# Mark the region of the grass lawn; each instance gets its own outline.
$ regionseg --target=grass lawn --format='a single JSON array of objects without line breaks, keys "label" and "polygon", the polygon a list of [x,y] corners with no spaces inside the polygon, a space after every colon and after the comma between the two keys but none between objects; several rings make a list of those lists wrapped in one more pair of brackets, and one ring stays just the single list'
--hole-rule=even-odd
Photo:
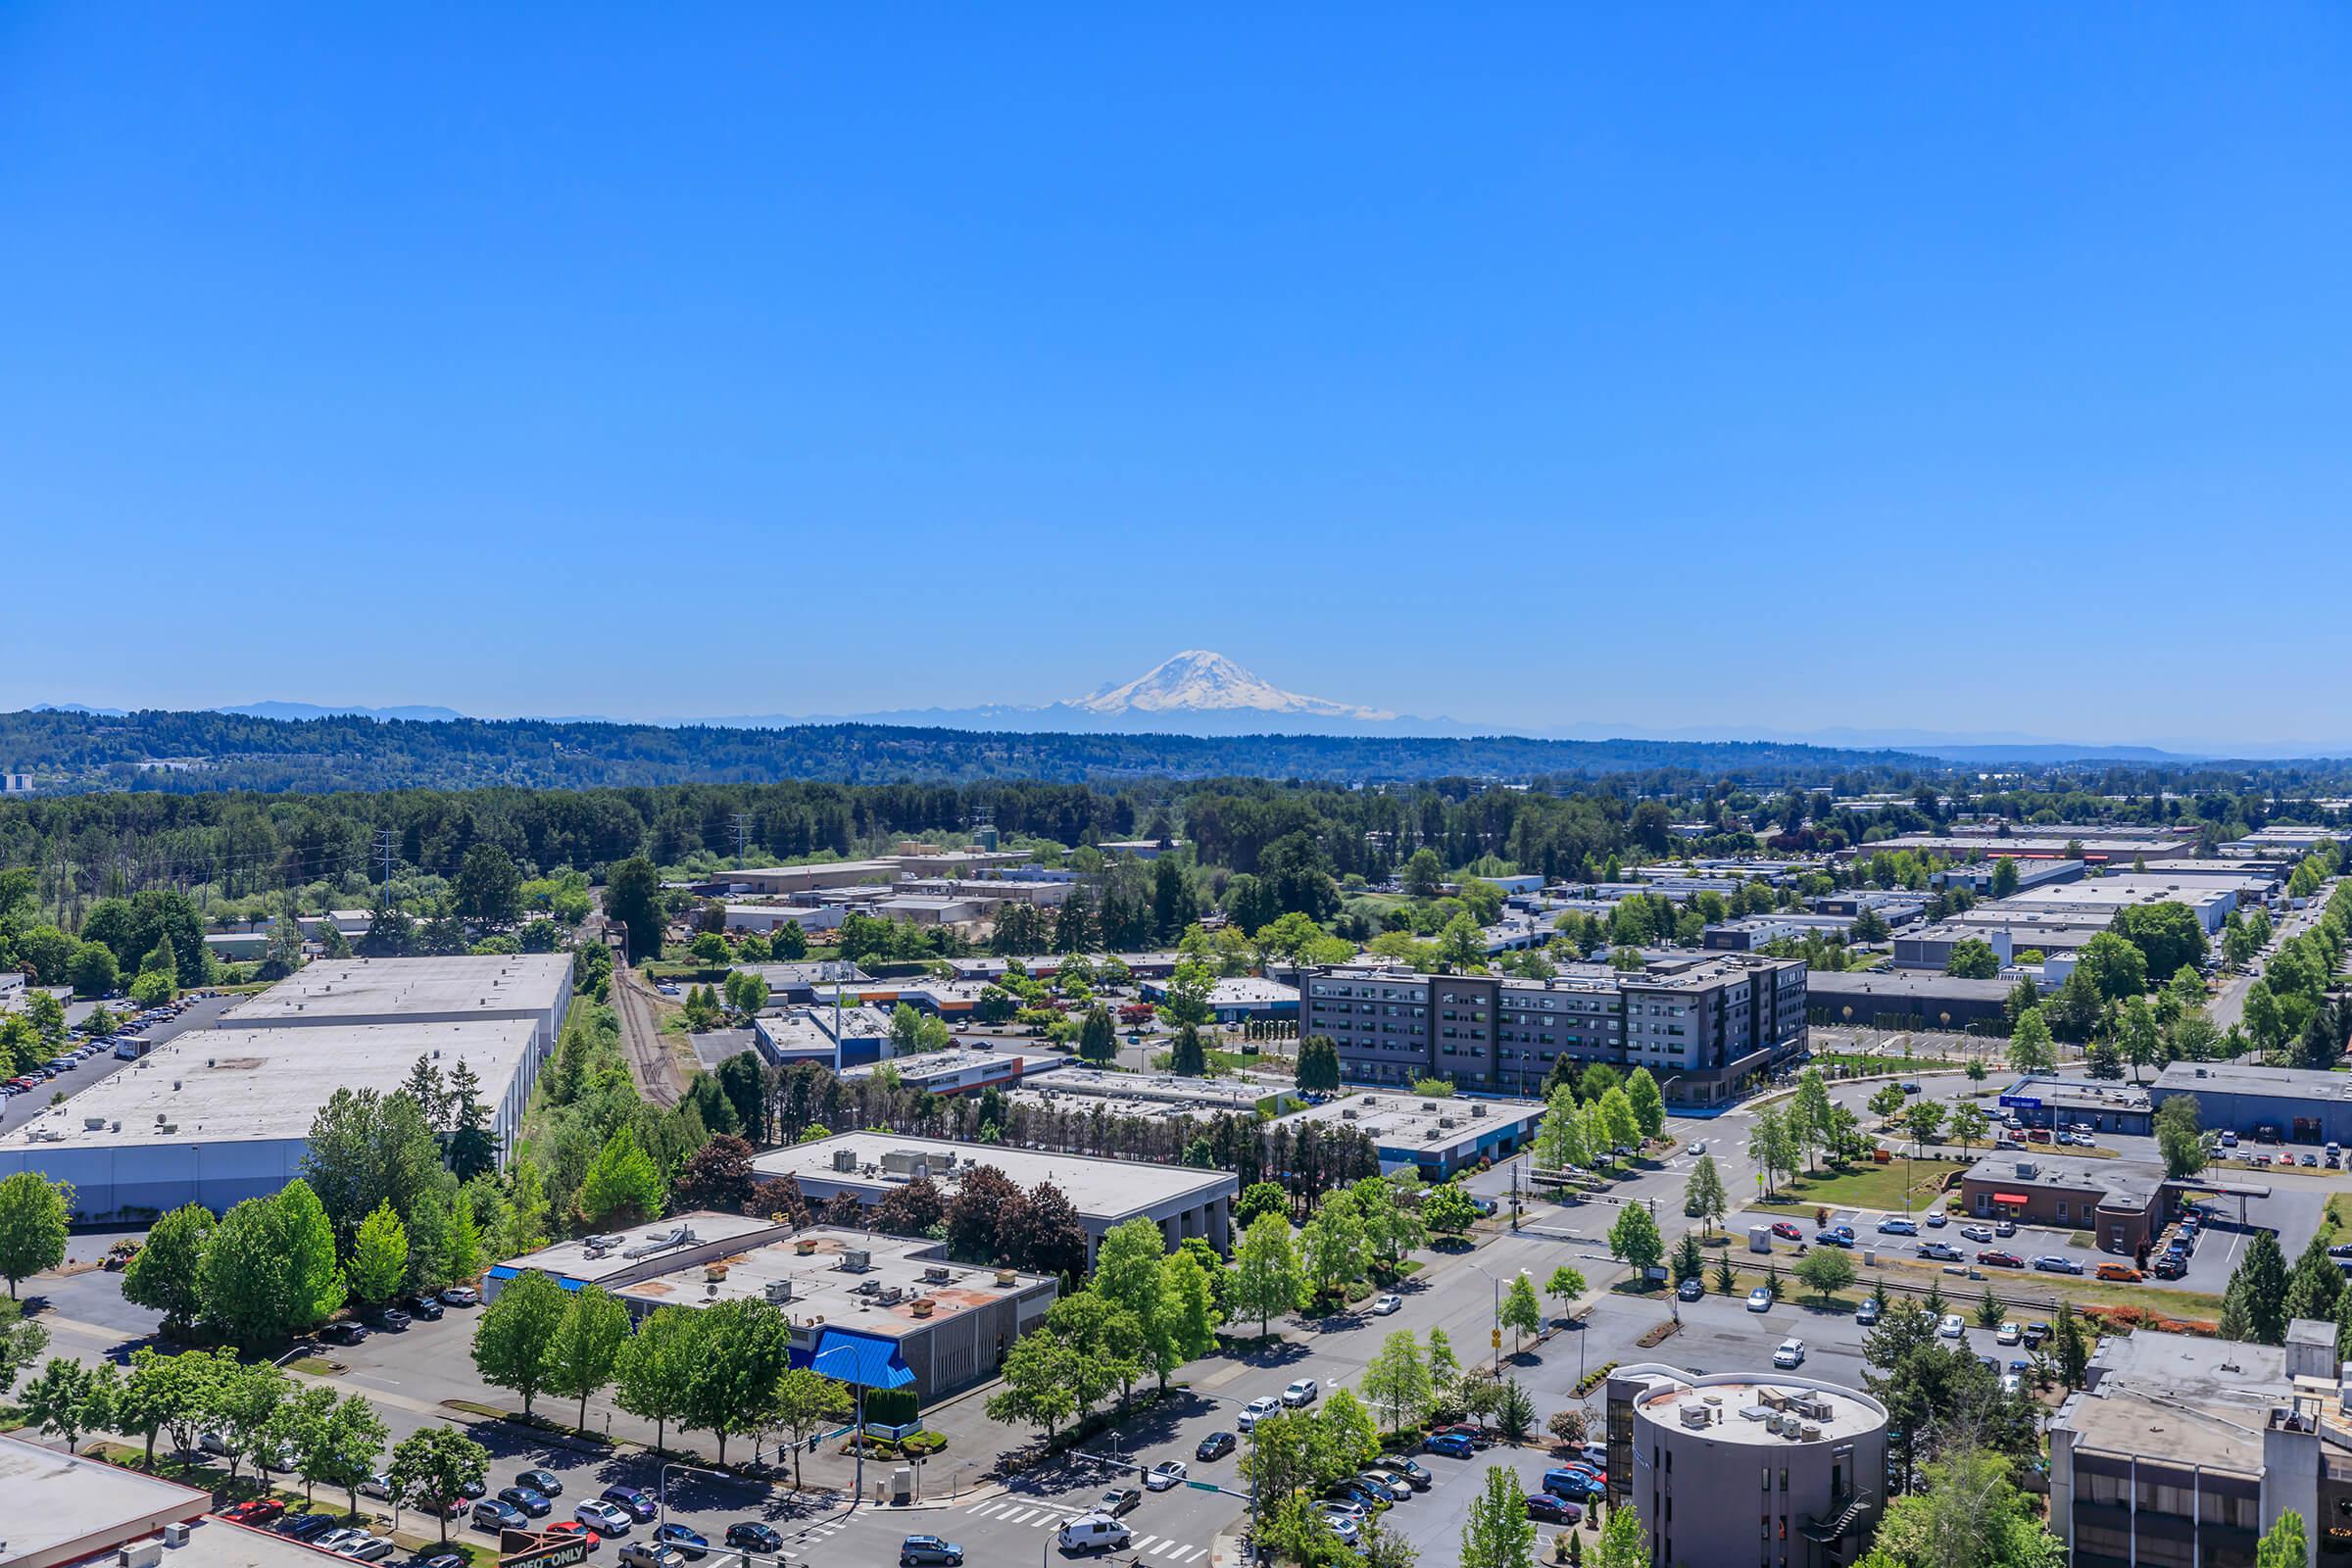
[{"label": "grass lawn", "polygon": [[2319,1229],[2319,1235],[2323,1246],[2332,1246],[2342,1241],[2348,1229],[2352,1229],[2352,1224],[2348,1224],[2347,1210],[2352,1210],[2352,1203],[2348,1203],[2342,1197],[2330,1197],[2327,1201],[2324,1216]]},{"label": "grass lawn", "polygon": [[1898,1158],[1886,1165],[1867,1164],[1840,1171],[1832,1166],[1819,1174],[1783,1182],[1775,1196],[1755,1200],[1761,1205],[1795,1208],[1851,1206],[1900,1211],[1907,1188],[1915,1209],[1936,1196],[1940,1181],[1953,1168],[1949,1163],[1935,1161],[1913,1162]]}]

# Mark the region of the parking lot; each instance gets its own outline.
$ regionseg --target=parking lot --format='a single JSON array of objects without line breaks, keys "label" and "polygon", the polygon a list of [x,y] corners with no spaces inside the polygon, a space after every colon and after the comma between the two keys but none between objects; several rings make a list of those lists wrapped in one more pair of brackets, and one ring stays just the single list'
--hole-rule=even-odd
[{"label": "parking lot", "polygon": [[[72,1096],[131,1063],[107,1052],[95,1054],[32,1092],[9,1097],[0,1102],[0,1135],[10,1132],[34,1118],[51,1104],[56,1095]],[[150,1025],[141,1037],[157,1046],[186,1030],[210,1026],[234,999],[215,996],[194,1001],[178,1016]]]}]

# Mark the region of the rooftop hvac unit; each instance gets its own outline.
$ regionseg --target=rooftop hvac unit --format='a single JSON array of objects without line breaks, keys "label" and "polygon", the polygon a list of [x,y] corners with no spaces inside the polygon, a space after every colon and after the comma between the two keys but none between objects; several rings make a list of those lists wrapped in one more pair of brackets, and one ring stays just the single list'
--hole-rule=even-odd
[{"label": "rooftop hvac unit", "polygon": [[119,1553],[119,1561],[122,1568],[154,1568],[161,1561],[162,1547],[161,1540],[147,1540],[123,1546]]},{"label": "rooftop hvac unit", "polygon": [[793,1290],[791,1279],[787,1278],[765,1282],[762,1293],[764,1299],[771,1303],[780,1304],[792,1299]]},{"label": "rooftop hvac unit", "polygon": [[873,1296],[878,1295],[881,1289],[881,1282],[877,1280],[868,1280],[861,1282],[853,1288],[853,1294],[864,1296]]},{"label": "rooftop hvac unit", "polygon": [[1686,1404],[1680,1408],[1680,1417],[1682,1425],[1688,1429],[1705,1428],[1709,1424],[1709,1413],[1703,1405]]},{"label": "rooftop hvac unit", "polygon": [[1488,1114],[1488,1107],[1483,1103],[1473,1103],[1470,1107],[1470,1114],[1472,1118],[1485,1118]]},{"label": "rooftop hvac unit", "polygon": [[[166,1122],[159,1127],[158,1132],[167,1136],[175,1135],[178,1129],[175,1123]],[[49,1135],[54,1139],[57,1135],[53,1134]]]},{"label": "rooftop hvac unit", "polygon": [[871,1267],[870,1249],[844,1249],[841,1255],[840,1269],[845,1272],[858,1273],[867,1272]]},{"label": "rooftop hvac unit", "polygon": [[92,1131],[102,1130],[106,1124],[106,1118],[102,1116],[85,1116],[82,1122],[84,1129]]},{"label": "rooftop hvac unit", "polygon": [[1816,1424],[1808,1422],[1801,1425],[1799,1435],[1802,1440],[1807,1442],[1816,1441],[1822,1436],[1822,1428]]},{"label": "rooftop hvac unit", "polygon": [[881,1304],[892,1305],[904,1298],[906,1292],[899,1286],[887,1286],[878,1292],[877,1298]]},{"label": "rooftop hvac unit", "polygon": [[1420,1107],[1424,1112],[1438,1110],[1438,1103],[1434,1101],[1423,1101]]},{"label": "rooftop hvac unit", "polygon": [[928,1283],[946,1283],[952,1278],[951,1270],[942,1265],[934,1265],[925,1268],[922,1277]]},{"label": "rooftop hvac unit", "polygon": [[838,1173],[847,1173],[856,1171],[858,1167],[858,1157],[855,1149],[844,1147],[832,1151],[832,1169]]},{"label": "rooftop hvac unit", "polygon": [[1342,1119],[1346,1121],[1353,1121],[1359,1119],[1359,1111],[1351,1106],[1342,1108]]},{"label": "rooftop hvac unit", "polygon": [[163,1539],[166,1545],[172,1547],[184,1546],[188,1539],[188,1527],[184,1521],[174,1521],[164,1525]]},{"label": "rooftop hvac unit", "polygon": [[1439,1123],[1441,1129],[1452,1130],[1458,1126],[1458,1118],[1447,1116],[1441,1116]]},{"label": "rooftop hvac unit", "polygon": [[691,1226],[678,1225],[668,1231],[623,1250],[622,1256],[626,1259],[634,1260],[679,1246],[691,1244],[697,1239]]}]

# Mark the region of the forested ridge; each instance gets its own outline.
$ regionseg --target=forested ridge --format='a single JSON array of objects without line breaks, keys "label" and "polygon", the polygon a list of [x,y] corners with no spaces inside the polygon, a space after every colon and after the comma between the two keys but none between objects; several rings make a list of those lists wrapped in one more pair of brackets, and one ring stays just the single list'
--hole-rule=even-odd
[{"label": "forested ridge", "polygon": [[206,792],[240,789],[275,792],[510,785],[545,788],[656,785],[687,782],[1079,780],[1237,775],[1354,782],[1430,779],[1457,775],[1512,779],[1651,771],[1809,782],[1838,773],[1932,772],[1938,764],[1895,752],[1848,752],[1778,743],[1272,735],[1229,736],[988,732],[852,724],[748,729],[540,720],[385,720],[352,717],[283,720],[216,712],[143,711],[122,715],[31,710],[0,714],[0,769],[35,774],[46,788]]}]

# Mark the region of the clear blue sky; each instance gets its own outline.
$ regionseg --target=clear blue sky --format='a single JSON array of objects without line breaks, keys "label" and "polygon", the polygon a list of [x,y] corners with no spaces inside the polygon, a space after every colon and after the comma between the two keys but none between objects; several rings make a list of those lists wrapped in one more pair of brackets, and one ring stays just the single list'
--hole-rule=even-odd
[{"label": "clear blue sky", "polygon": [[0,701],[182,706],[268,699],[445,704],[481,714],[799,712],[1052,699],[1129,677],[1179,647],[1218,648],[1282,686],[1389,708],[1521,725],[1990,728],[2100,738],[2339,739],[2352,622],[2328,601],[2352,565],[2352,14],[2339,7],[437,7],[13,5],[0,12],[0,512],[12,580]]}]

